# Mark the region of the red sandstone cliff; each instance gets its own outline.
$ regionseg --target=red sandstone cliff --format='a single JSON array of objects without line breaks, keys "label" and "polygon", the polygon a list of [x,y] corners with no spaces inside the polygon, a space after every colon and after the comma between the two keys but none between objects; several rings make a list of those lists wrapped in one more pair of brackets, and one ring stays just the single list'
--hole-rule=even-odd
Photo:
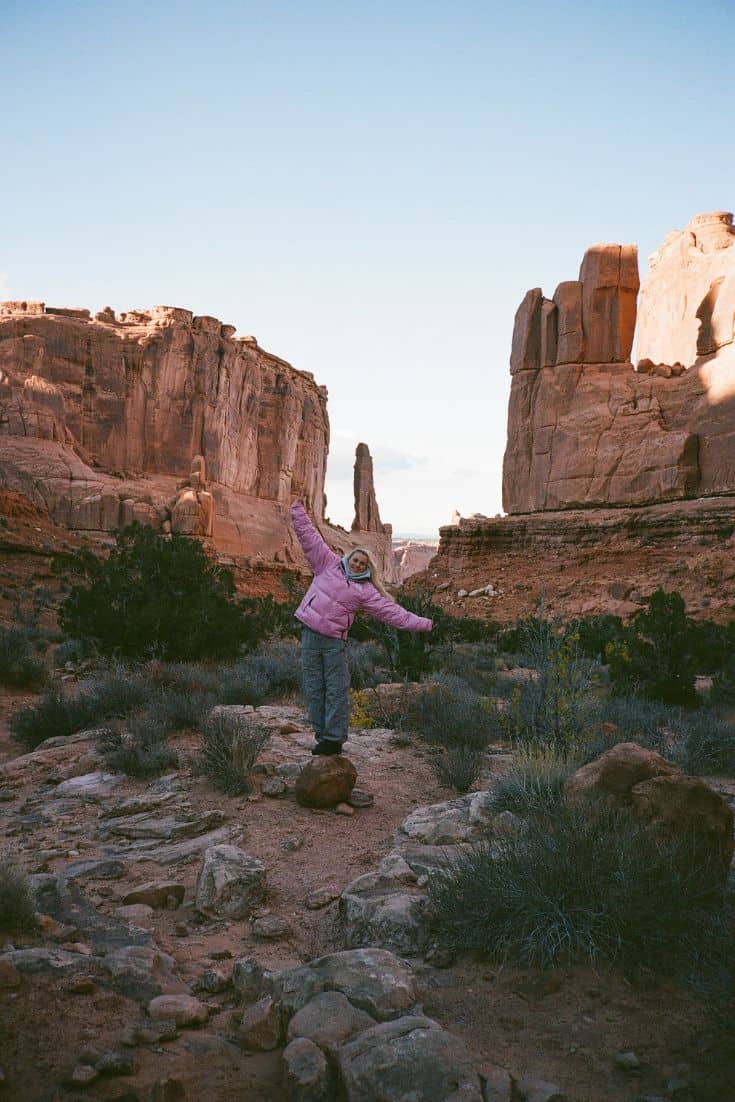
[{"label": "red sandstone cliff", "polygon": [[[0,484],[46,508],[53,520],[70,528],[109,532],[134,519],[160,527],[214,536],[220,550],[300,563],[301,557],[286,521],[290,497],[297,492],[317,521],[324,521],[324,480],[329,442],[326,389],[317,385],[313,377],[260,348],[253,337],[237,338],[233,327],[173,306],[116,314],[107,308],[92,318],[87,310],[47,307],[41,302],[0,303]],[[394,576],[389,533],[372,529],[360,539],[371,547],[389,580]],[[329,539],[346,550],[351,540],[342,529],[328,528]]]},{"label": "red sandstone cliff", "polygon": [[735,491],[735,348],[732,341],[735,316],[735,234],[731,215],[718,212],[694,217],[685,231],[672,233],[654,257],[638,303],[638,370],[629,360],[636,321],[637,261],[634,246],[603,245],[587,250],[577,282],[561,284],[550,301],[538,289],[528,292],[516,315],[511,357],[512,380],[503,481],[504,508],[510,513],[615,505],[638,505]]}]

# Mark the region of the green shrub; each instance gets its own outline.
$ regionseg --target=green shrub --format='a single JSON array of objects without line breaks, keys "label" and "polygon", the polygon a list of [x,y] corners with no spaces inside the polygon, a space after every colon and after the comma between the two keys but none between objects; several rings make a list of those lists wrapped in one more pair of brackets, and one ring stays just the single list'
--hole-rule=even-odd
[{"label": "green shrub", "polygon": [[694,687],[695,675],[698,671],[695,652],[696,630],[686,614],[684,601],[679,594],[658,589],[649,597],[648,608],[638,613],[629,624],[620,640],[608,645],[606,652],[613,688],[621,694],[633,692],[668,704],[696,707],[698,702]]},{"label": "green shrub", "polygon": [[129,776],[146,779],[176,768],[178,764],[178,755],[166,742],[167,731],[157,718],[145,711],[130,714],[123,723],[110,726],[101,731],[98,738],[98,745],[108,767],[114,772],[124,773]]},{"label": "green shrub", "polygon": [[584,617],[572,620],[566,626],[564,631],[565,637],[573,637],[578,648],[581,653],[600,662],[605,660],[606,649],[609,645],[620,641],[624,634],[623,622],[620,617],[607,613],[594,616]]},{"label": "green shrub", "polygon": [[735,772],[735,727],[730,721],[707,714],[696,713],[689,721],[683,734],[683,750],[681,763],[688,772],[699,774],[723,773],[731,775]]},{"label": "green shrub", "polygon": [[510,707],[502,714],[505,732],[511,741],[522,746],[549,749],[557,756],[564,757],[577,755],[598,707],[592,692],[598,664],[580,652],[575,635],[561,635],[554,624],[541,618],[531,618],[519,628],[522,649],[537,676],[517,685],[512,694]]},{"label": "green shrub", "polygon": [[270,738],[270,729],[244,720],[230,717],[225,714],[210,716],[201,727],[202,744],[199,764],[201,770],[219,791],[232,795],[243,795],[250,791],[250,772],[258,756]]},{"label": "green shrub", "polygon": [[162,687],[150,698],[146,711],[168,732],[197,729],[205,717],[216,704],[220,703],[219,694],[206,692],[176,692]]},{"label": "green shrub", "polygon": [[360,642],[350,639],[347,650],[347,658],[350,675],[350,687],[356,690],[369,688],[386,681],[389,677],[384,664],[382,649],[376,644],[368,642]]},{"label": "green shrub", "polygon": [[460,643],[458,644],[446,644],[436,647],[433,654],[433,668],[443,674],[460,677],[476,692],[482,695],[497,695],[498,682],[495,653],[488,643]]},{"label": "green shrub", "polygon": [[667,971],[689,966],[723,935],[722,898],[715,874],[701,860],[692,862],[681,845],[659,843],[621,814],[592,817],[565,807],[549,817],[531,818],[524,837],[481,846],[429,883],[429,899],[433,931],[438,943],[458,951],[477,950],[507,962],[544,967],[567,961],[616,961],[634,966],[645,960],[646,966]]},{"label": "green shrub", "polygon": [[300,637],[301,626],[294,616],[298,601],[277,601],[270,595],[260,597],[248,597],[241,599],[240,604],[247,625],[249,638],[260,640],[275,638],[287,639]]},{"label": "green shrub", "polygon": [[302,684],[302,670],[299,646],[283,642],[270,644],[255,654],[246,656],[237,663],[222,670],[220,685],[220,702],[227,704],[250,704],[257,706],[269,700],[279,699],[299,692]]},{"label": "green shrub", "polygon": [[523,817],[533,816],[537,817],[554,816],[561,808],[564,801],[563,789],[566,781],[576,768],[575,764],[556,756],[552,751],[537,753],[519,753],[507,774],[498,777],[490,791],[490,807],[495,812],[509,811]]},{"label": "green shrub", "polygon": [[435,771],[441,783],[461,793],[469,792],[481,775],[485,762],[485,758],[482,750],[465,743],[457,743],[437,752],[433,760]]},{"label": "green shrub", "polygon": [[76,700],[65,695],[61,688],[54,685],[44,692],[37,702],[31,706],[16,711],[11,718],[9,724],[11,736],[27,750],[31,751],[48,738],[70,735],[92,725],[95,720],[87,702],[83,699]]},{"label": "green shrub", "polygon": [[0,932],[33,933],[37,927],[36,908],[28,877],[24,871],[10,855],[0,855]]},{"label": "green shrub", "polygon": [[57,560],[56,568],[70,570],[85,579],[71,589],[60,610],[59,619],[62,629],[73,638],[93,638],[102,653],[134,657],[156,656],[174,660],[232,656],[244,645],[254,646],[262,638],[254,618],[248,618],[234,598],[234,584],[228,572],[210,562],[198,540],[176,535],[164,539],[149,527],[135,524],[123,529],[107,560],[97,558],[87,550]]},{"label": "green shrub", "polygon": [[461,745],[483,751],[491,740],[496,739],[500,733],[500,723],[497,712],[490,702],[481,698],[466,682],[456,677],[440,674],[420,692],[410,706],[397,715],[385,715],[381,720],[386,726],[411,728],[422,739],[431,744],[445,748]]},{"label": "green shrub", "polygon": [[8,687],[27,688],[39,686],[46,680],[47,674],[46,664],[38,652],[38,636],[36,631],[21,627],[0,627],[0,683]]}]

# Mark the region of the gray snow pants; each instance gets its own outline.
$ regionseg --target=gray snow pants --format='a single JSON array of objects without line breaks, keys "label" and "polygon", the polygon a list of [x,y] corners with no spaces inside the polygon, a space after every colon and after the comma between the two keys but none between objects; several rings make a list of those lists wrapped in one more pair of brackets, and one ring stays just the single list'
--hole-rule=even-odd
[{"label": "gray snow pants", "polygon": [[317,741],[335,741],[341,745],[347,739],[350,707],[349,696],[349,675],[346,652],[346,640],[324,636],[303,625],[302,632],[302,651],[303,687],[308,709],[309,720],[314,729]]}]

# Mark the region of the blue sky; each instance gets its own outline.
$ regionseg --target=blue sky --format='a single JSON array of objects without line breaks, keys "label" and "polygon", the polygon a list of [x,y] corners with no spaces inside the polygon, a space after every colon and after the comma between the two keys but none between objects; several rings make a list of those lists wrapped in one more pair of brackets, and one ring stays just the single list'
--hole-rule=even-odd
[{"label": "blue sky", "polygon": [[372,448],[380,513],[399,532],[434,534],[457,507],[462,514],[499,512],[513,314],[526,289],[576,277],[584,248],[598,241],[636,242],[642,265],[669,229],[683,226],[696,211],[734,207],[735,149],[732,137],[734,4],[727,2],[516,2],[329,2],[88,3],[0,0],[0,88],[3,106],[0,259],[0,297],[33,297],[55,304],[126,309],[162,303],[218,316],[327,385],[333,444],[327,480],[328,514],[348,527],[352,516],[351,461],[359,440]]}]

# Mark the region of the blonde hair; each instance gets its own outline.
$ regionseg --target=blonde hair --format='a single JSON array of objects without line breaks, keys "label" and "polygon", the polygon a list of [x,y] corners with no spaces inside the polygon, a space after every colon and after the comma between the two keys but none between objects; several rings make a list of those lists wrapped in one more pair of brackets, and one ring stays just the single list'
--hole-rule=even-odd
[{"label": "blonde hair", "polygon": [[382,596],[395,603],[395,599],[387,592],[383,584],[371,554],[368,550],[362,547],[354,547],[348,553],[348,560],[356,552],[364,555],[368,562],[368,568],[370,575],[370,582],[378,591]]}]

